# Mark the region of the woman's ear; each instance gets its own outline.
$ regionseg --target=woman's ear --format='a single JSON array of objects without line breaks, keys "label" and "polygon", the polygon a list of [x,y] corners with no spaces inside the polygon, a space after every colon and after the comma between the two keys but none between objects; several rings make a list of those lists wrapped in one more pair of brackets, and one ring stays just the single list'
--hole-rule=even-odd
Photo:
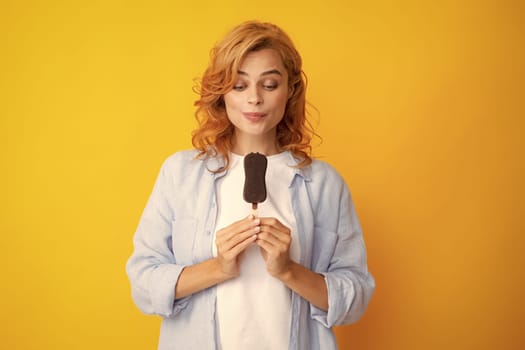
[{"label": "woman's ear", "polygon": [[289,99],[293,96],[295,89],[295,87],[294,86],[290,86],[289,88],[288,99]]}]

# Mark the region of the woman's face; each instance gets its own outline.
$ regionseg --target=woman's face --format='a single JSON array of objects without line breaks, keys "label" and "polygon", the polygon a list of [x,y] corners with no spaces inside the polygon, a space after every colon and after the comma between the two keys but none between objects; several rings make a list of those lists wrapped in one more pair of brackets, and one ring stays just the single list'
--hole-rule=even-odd
[{"label": "woman's face", "polygon": [[241,63],[238,73],[238,77],[232,89],[224,95],[224,100],[228,117],[235,128],[235,136],[239,139],[249,136],[263,138],[267,141],[274,141],[276,133],[276,127],[283,117],[289,93],[287,72],[278,53],[271,49],[264,49],[249,53]]}]

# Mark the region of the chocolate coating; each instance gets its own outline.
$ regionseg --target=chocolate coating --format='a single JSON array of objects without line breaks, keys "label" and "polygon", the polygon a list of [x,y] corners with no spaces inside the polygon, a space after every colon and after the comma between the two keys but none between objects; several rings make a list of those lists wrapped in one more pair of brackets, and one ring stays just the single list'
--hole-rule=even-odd
[{"label": "chocolate coating", "polygon": [[265,176],[267,167],[267,157],[259,153],[250,153],[245,156],[244,161],[245,179],[243,195],[245,201],[254,204],[264,202],[267,196],[265,180]]}]

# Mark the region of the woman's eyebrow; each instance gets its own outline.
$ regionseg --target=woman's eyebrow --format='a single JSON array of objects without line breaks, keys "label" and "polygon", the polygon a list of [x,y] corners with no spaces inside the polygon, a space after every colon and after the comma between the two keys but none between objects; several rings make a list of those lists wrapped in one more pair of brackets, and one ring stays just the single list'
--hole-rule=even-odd
[{"label": "woman's eyebrow", "polygon": [[[276,75],[282,76],[282,74],[279,70],[275,69],[271,69],[271,70],[266,71],[260,74],[260,76],[264,76],[274,74],[278,74]],[[240,75],[249,76],[249,74],[248,73],[241,70],[237,70],[239,71],[237,73]]]}]

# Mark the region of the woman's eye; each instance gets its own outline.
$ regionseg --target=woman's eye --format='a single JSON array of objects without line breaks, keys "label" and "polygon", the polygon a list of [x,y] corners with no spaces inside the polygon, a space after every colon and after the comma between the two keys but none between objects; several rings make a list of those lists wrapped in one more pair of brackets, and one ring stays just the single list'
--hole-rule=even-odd
[{"label": "woman's eye", "polygon": [[238,83],[234,85],[233,86],[232,90],[238,91],[242,91],[242,90],[246,89],[246,84],[242,83]]},{"label": "woman's eye", "polygon": [[277,84],[266,84],[262,86],[267,90],[273,90],[277,88]]}]

